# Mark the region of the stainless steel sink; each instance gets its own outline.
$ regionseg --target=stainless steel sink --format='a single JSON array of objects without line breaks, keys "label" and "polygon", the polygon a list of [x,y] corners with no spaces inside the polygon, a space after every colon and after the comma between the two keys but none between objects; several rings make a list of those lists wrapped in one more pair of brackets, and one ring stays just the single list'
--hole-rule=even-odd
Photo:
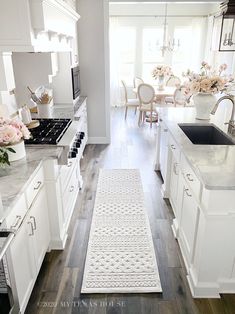
[{"label": "stainless steel sink", "polygon": [[179,126],[192,143],[198,145],[235,145],[235,141],[232,140],[228,135],[223,132],[218,128],[212,124],[203,125],[201,124],[178,124]]}]

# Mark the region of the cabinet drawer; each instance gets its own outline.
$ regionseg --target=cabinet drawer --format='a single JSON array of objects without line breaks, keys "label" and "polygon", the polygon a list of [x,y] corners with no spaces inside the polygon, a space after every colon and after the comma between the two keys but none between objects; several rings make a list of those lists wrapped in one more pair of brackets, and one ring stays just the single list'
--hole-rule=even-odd
[{"label": "cabinet drawer", "polygon": [[71,176],[73,171],[76,171],[76,166],[77,160],[76,158],[72,158],[70,159],[69,160],[67,165],[65,165],[61,166],[60,172],[60,176],[61,186],[63,192],[65,191],[66,187]]},{"label": "cabinet drawer", "polygon": [[180,159],[180,150],[177,144],[171,135],[170,137],[169,135],[169,147],[172,152],[173,156],[174,154],[175,160],[177,163]]},{"label": "cabinet drawer", "polygon": [[43,168],[40,168],[39,170],[34,177],[30,183],[27,189],[26,190],[26,199],[28,207],[28,209],[31,205],[34,199],[39,191],[42,187],[44,183],[44,179]]},{"label": "cabinet drawer", "polygon": [[189,165],[184,156],[182,156],[181,161],[181,167],[183,175],[187,183],[191,189],[195,197],[198,199],[200,198],[200,192],[201,186],[200,182],[196,176],[194,172]]},{"label": "cabinet drawer", "polygon": [[6,228],[17,230],[21,224],[27,212],[27,206],[25,198],[25,197],[24,193],[19,199],[17,202],[17,203],[13,208],[11,212],[6,219]]}]

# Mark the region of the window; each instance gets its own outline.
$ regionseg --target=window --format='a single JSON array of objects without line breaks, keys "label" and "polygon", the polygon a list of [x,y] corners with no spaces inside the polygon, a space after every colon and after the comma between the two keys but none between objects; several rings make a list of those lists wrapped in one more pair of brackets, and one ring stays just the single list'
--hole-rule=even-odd
[{"label": "window", "polygon": [[191,67],[192,49],[192,28],[190,27],[178,27],[180,28],[175,28],[174,32],[174,36],[175,40],[180,42],[180,46],[172,55],[172,59],[173,71],[175,75],[180,76],[181,76],[183,71],[185,71],[189,68]]},{"label": "window", "polygon": [[134,73],[135,53],[136,47],[136,32],[135,28],[129,27],[120,27],[118,31],[118,35],[120,47],[119,46],[120,52],[120,76],[128,85],[132,85],[133,81]]},{"label": "window", "polygon": [[145,81],[150,82],[153,80],[151,76],[151,73],[153,69],[156,64],[163,63],[163,59],[161,51],[159,49],[159,44],[161,44],[163,37],[163,29],[161,28],[144,28],[143,31],[143,63],[142,76],[144,80]]}]

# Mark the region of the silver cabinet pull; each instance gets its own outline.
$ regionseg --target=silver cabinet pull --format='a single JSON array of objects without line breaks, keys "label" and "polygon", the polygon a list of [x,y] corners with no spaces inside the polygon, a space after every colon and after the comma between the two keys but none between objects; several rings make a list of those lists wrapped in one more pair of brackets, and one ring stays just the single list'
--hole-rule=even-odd
[{"label": "silver cabinet pull", "polygon": [[188,180],[188,181],[193,182],[194,181],[192,177],[191,179],[191,174],[187,173],[189,174],[186,174],[186,176]]},{"label": "silver cabinet pull", "polygon": [[38,190],[40,187],[42,183],[41,181],[38,181],[36,187],[35,185],[34,190]]},{"label": "silver cabinet pull", "polygon": [[69,192],[73,192],[73,191],[75,187],[73,186],[71,186]]},{"label": "silver cabinet pull", "polygon": [[189,193],[189,189],[185,189],[185,192],[187,196],[191,197],[193,196]]},{"label": "silver cabinet pull", "polygon": [[34,220],[33,221],[33,230],[36,230],[37,229],[36,220],[34,216],[30,216],[30,219]]},{"label": "silver cabinet pull", "polygon": [[11,228],[16,228],[20,222],[22,217],[19,215],[17,215],[16,217],[16,221],[12,226],[11,224]]},{"label": "silver cabinet pull", "polygon": [[32,222],[29,221],[28,224],[30,224],[31,228],[31,234],[30,232],[29,236],[33,236],[34,235],[34,231]]},{"label": "silver cabinet pull", "polygon": [[67,166],[67,167],[71,167],[73,163],[71,162],[69,162]]},{"label": "silver cabinet pull", "polygon": [[170,145],[173,150],[177,149],[176,148],[173,144],[171,145]]},{"label": "silver cabinet pull", "polygon": [[164,132],[168,132],[168,129],[164,128],[163,130]]},{"label": "silver cabinet pull", "polygon": [[175,162],[173,166],[174,171],[175,175],[176,175],[180,174],[177,172],[178,163]]}]

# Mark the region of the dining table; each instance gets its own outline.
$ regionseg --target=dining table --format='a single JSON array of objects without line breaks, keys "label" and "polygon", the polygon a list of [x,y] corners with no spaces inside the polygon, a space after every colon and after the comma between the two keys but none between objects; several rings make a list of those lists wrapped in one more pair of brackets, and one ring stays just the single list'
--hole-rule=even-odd
[{"label": "dining table", "polygon": [[[165,103],[165,97],[173,97],[176,89],[176,87],[169,86],[165,86],[163,90],[159,90],[158,86],[156,85],[152,85],[155,91],[155,95],[158,100],[158,101],[160,105],[164,105]],[[137,92],[138,88],[134,88],[133,91],[137,96]]]}]

